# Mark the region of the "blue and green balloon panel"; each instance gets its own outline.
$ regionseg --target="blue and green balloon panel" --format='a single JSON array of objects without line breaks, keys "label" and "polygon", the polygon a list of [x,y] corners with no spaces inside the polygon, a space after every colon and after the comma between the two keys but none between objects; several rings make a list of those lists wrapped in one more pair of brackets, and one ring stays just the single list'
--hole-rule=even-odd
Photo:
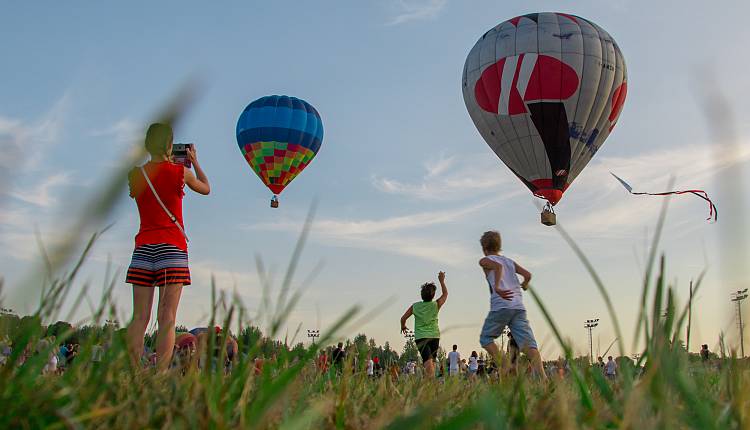
[{"label": "blue and green balloon panel", "polygon": [[315,108],[303,100],[287,96],[272,95],[255,100],[246,107],[239,117],[236,132],[238,146],[248,163],[263,182],[274,194],[280,194],[283,190],[314,158],[321,146],[323,137],[323,125],[319,114]]}]

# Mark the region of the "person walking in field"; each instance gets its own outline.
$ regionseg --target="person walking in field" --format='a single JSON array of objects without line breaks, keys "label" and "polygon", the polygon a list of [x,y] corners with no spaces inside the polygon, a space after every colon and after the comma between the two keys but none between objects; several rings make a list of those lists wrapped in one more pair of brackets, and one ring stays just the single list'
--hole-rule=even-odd
[{"label": "person walking in field", "polygon": [[426,375],[435,375],[435,363],[438,353],[440,333],[438,319],[438,313],[447,300],[448,292],[445,282],[445,273],[441,271],[438,275],[438,279],[441,286],[441,296],[435,301],[433,301],[436,291],[436,287],[434,283],[426,283],[421,286],[421,302],[416,302],[409,307],[400,319],[402,334],[407,332],[406,323],[409,317],[414,316],[414,336],[416,345],[423,361]]},{"label": "person walking in field", "polygon": [[184,230],[182,203],[185,185],[198,194],[207,195],[211,192],[208,180],[200,165],[194,148],[189,148],[187,156],[196,173],[182,164],[176,164],[171,161],[173,141],[172,126],[157,123],[149,126],[145,140],[145,146],[150,155],[150,161],[141,167],[132,169],[129,174],[130,195],[136,202],[140,218],[140,228],[135,238],[135,247],[125,281],[133,285],[133,318],[127,329],[130,356],[137,367],[143,350],[144,335],[150,319],[155,287],[159,287],[159,296],[157,316],[158,332],[156,343],[157,367],[162,370],[167,370],[172,360],[175,338],[175,318],[183,286],[190,285],[191,281],[188,264],[187,239]]},{"label": "person walking in field", "polygon": [[608,360],[605,366],[605,372],[608,379],[614,380],[616,376],[617,370],[617,364],[615,360],[614,360],[612,356],[608,356]]},{"label": "person walking in field", "polygon": [[460,366],[460,354],[457,350],[457,345],[454,344],[452,351],[448,353],[449,369],[449,375],[453,376],[459,374]]},{"label": "person walking in field", "polygon": [[469,356],[468,367],[468,371],[470,376],[472,376],[476,375],[478,371],[479,365],[478,355],[476,351],[472,351],[470,358]]},{"label": "person walking in field", "polygon": [[[533,370],[543,379],[547,379],[544,370],[536,341],[526,316],[526,312],[522,299],[522,289],[527,289],[531,277],[531,273],[509,258],[500,255],[501,247],[501,235],[496,231],[486,231],[479,241],[485,256],[478,261],[488,283],[490,295],[490,310],[483,325],[480,336],[480,344],[490,355],[495,362],[500,358],[500,351],[494,340],[499,337],[506,326],[510,328],[513,338],[521,350],[530,358]],[[523,282],[519,282],[518,275],[523,276]]]}]

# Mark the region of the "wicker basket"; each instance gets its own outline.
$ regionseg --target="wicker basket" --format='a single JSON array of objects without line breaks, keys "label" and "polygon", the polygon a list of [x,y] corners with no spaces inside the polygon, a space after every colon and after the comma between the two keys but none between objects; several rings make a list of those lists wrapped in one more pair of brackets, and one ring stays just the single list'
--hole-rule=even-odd
[{"label": "wicker basket", "polygon": [[547,226],[552,226],[556,225],[556,214],[546,209],[542,211],[541,216],[541,223]]}]

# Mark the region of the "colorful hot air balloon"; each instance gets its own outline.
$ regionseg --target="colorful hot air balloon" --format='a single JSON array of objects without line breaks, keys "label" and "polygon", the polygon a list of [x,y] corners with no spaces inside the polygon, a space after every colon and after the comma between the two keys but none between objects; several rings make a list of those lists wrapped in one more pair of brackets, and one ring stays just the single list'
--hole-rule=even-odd
[{"label": "colorful hot air balloon", "polygon": [[277,207],[278,203],[277,195],[311,162],[320,148],[323,137],[323,126],[320,116],[315,108],[303,100],[292,97],[275,95],[260,98],[249,104],[239,117],[236,132],[238,146],[248,163],[263,182],[274,194],[271,207]]},{"label": "colorful hot air balloon", "polygon": [[583,18],[561,13],[535,13],[513,18],[498,25],[484,34],[470,51],[464,67],[462,88],[465,104],[474,123],[482,136],[500,159],[536,196],[547,200],[546,213],[552,217],[542,221],[554,225],[553,207],[602,145],[616,124],[627,93],[627,74],[623,55],[613,38],[599,26]]}]

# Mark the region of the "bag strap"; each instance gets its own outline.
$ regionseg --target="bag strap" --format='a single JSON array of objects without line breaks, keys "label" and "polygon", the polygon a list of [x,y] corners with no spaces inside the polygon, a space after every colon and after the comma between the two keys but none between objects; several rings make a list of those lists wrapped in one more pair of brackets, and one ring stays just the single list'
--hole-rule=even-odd
[{"label": "bag strap", "polygon": [[183,228],[180,224],[176,217],[172,214],[163,202],[159,196],[155,188],[149,178],[143,166],[138,166],[143,175],[148,185],[157,201],[160,205],[169,218],[176,226],[179,230],[188,243],[189,240]]}]

